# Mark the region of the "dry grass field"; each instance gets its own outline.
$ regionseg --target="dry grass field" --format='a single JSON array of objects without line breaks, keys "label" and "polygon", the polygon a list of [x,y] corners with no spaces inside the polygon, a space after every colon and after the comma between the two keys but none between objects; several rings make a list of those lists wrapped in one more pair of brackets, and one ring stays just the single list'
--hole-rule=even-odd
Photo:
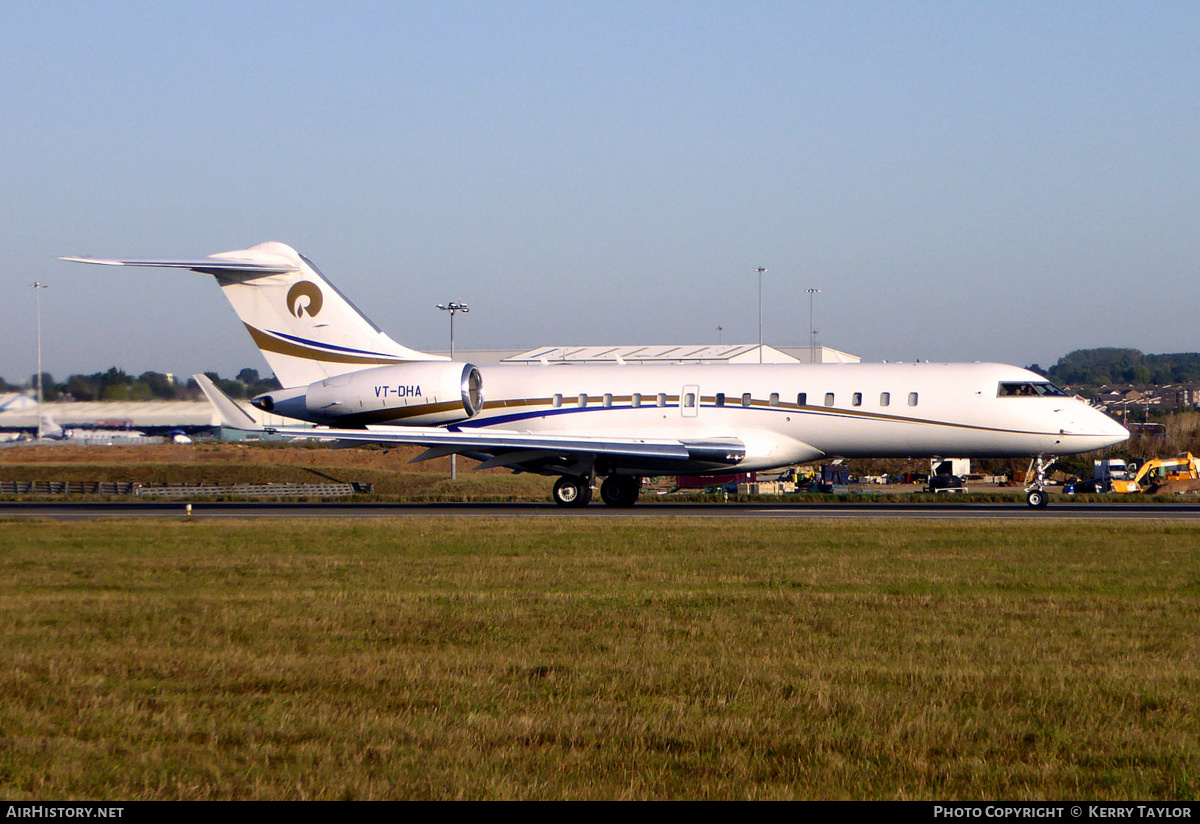
[{"label": "dry grass field", "polygon": [[460,519],[449,517],[357,521],[0,522],[0,796],[9,799],[601,798],[1196,799],[1200,775],[1200,528],[1157,522],[1072,525],[741,521],[611,518],[582,520]]},{"label": "dry grass field", "polygon": [[548,500],[553,479],[529,475],[514,475],[503,469],[473,471],[474,461],[460,458],[459,479],[451,484],[448,457],[415,464],[409,462],[423,450],[416,447],[331,449],[324,445],[208,443],[191,445],[79,446],[65,444],[48,447],[13,447],[0,450],[0,481],[113,481],[155,484],[319,483],[330,481],[372,484],[376,498],[413,501],[483,501]]}]

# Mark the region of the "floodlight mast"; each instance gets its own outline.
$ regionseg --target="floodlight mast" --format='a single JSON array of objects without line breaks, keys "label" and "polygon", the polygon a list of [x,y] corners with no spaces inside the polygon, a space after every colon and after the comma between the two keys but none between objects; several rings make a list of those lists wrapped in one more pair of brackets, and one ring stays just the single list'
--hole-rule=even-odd
[{"label": "floodlight mast", "polygon": [[37,354],[37,372],[36,376],[37,392],[37,440],[41,441],[44,435],[42,410],[43,392],[42,340],[40,304],[40,291],[48,286],[40,281],[35,281],[31,286],[35,291]]},{"label": "floodlight mast", "polygon": [[815,288],[809,288],[805,291],[809,294],[810,304],[810,362],[815,362],[815,329],[813,323],[813,305],[814,295],[822,291]]},{"label": "floodlight mast", "polygon": [[758,315],[759,337],[758,345],[759,357],[759,364],[763,363],[763,334],[762,311],[762,275],[769,270],[764,267],[757,267],[756,270],[758,274]]},{"label": "floodlight mast", "polygon": [[468,313],[470,310],[467,304],[457,301],[452,301],[445,304],[437,304],[436,308],[440,310],[448,312],[450,317],[450,356],[453,360],[455,347],[454,340],[454,315],[459,312]]},{"label": "floodlight mast", "polygon": [[[437,304],[436,308],[449,313],[450,321],[450,357],[453,361],[455,348],[454,325],[454,316],[459,312],[468,313],[470,310],[468,305],[460,301],[451,301],[445,304]],[[457,480],[457,475],[456,454],[451,454],[451,481]]]}]

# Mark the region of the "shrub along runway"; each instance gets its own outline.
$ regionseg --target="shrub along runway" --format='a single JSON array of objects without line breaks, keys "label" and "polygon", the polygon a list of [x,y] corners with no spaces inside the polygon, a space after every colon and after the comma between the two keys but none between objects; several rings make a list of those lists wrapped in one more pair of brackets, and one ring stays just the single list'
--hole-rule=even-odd
[{"label": "shrub along runway", "polygon": [[223,518],[1,522],[0,534],[0,795],[10,800],[57,798],[656,798],[1195,799],[1200,771],[1200,526],[1189,522],[953,522],[859,521],[634,517],[462,518],[453,506],[433,518]]}]

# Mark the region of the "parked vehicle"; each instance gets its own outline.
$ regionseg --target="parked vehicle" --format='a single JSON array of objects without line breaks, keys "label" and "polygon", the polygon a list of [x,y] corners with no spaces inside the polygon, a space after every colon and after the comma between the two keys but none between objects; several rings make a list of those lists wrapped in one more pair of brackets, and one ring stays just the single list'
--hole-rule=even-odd
[{"label": "parked vehicle", "polygon": [[931,476],[925,491],[936,494],[959,494],[966,493],[968,490],[961,477],[954,475],[941,474]]}]

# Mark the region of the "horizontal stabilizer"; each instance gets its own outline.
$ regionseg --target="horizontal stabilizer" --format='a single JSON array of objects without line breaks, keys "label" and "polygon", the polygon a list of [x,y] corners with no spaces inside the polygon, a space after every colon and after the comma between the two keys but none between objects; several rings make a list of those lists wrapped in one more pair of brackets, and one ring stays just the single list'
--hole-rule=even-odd
[{"label": "horizontal stabilizer", "polygon": [[220,272],[231,272],[267,275],[274,274],[282,274],[297,271],[298,266],[285,262],[273,264],[260,261],[229,259],[214,257],[197,260],[150,259],[107,259],[76,257],[60,257],[64,261],[113,266],[123,266],[186,269],[209,274]]}]

